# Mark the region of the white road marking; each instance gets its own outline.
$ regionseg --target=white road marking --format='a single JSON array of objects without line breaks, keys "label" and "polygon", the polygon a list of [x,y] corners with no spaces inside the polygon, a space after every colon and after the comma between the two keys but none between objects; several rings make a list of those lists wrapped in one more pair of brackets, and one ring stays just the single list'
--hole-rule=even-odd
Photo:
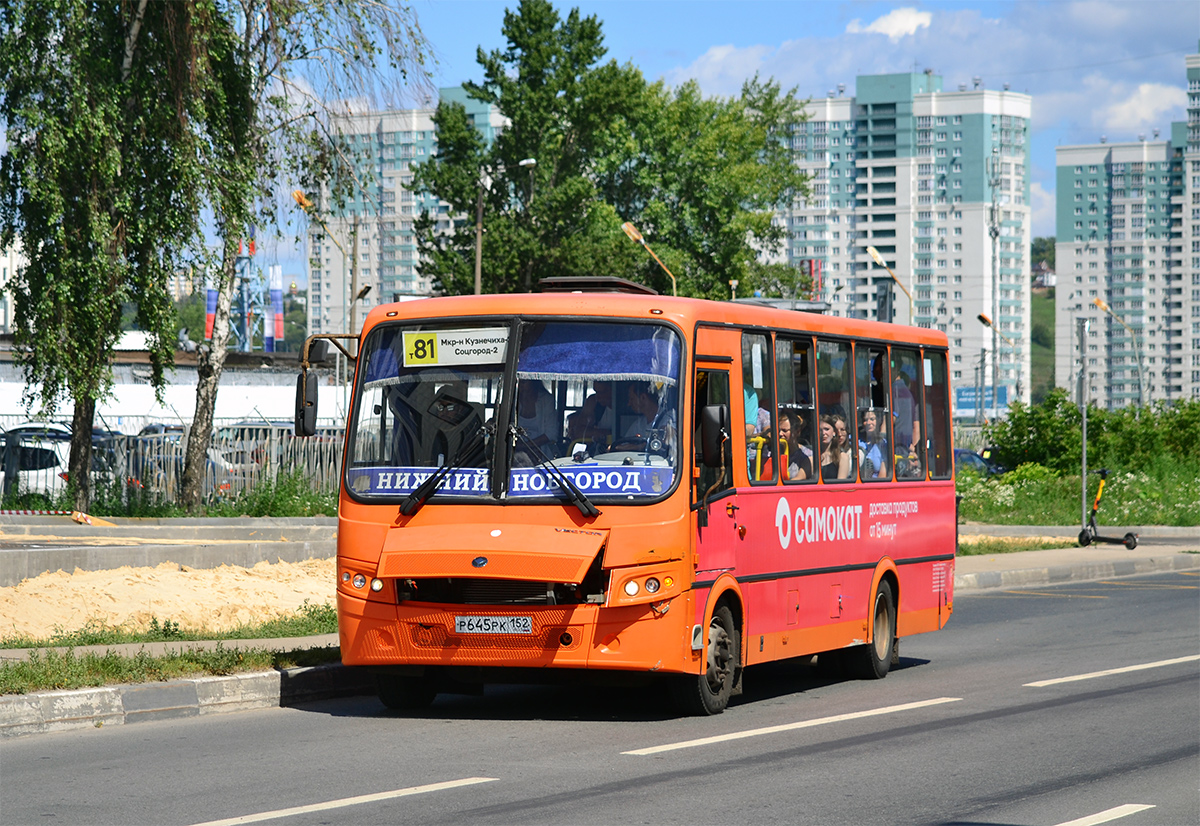
[{"label": "white road marking", "polygon": [[1112,675],[1149,669],[1200,660],[1200,655],[1191,655],[1178,658],[1105,670],[1101,671],[1028,683],[1023,687],[1040,687],[1084,680]]},{"label": "white road marking", "polygon": [[390,791],[364,795],[319,803],[247,815],[197,824],[194,826],[232,826],[288,817],[296,815],[322,811],[420,794],[457,788],[494,781],[498,778],[473,777],[456,780],[429,784]]},{"label": "white road marking", "polygon": [[643,756],[758,736],[819,726],[834,723],[894,713],[959,701],[963,698],[943,697],[928,700],[838,715],[786,724],[743,731],[623,752],[626,755]]},{"label": "white road marking", "polygon": [[1154,805],[1142,804],[1125,804],[1095,814],[1062,823],[1056,826],[1096,826],[1133,814],[1156,807]]}]

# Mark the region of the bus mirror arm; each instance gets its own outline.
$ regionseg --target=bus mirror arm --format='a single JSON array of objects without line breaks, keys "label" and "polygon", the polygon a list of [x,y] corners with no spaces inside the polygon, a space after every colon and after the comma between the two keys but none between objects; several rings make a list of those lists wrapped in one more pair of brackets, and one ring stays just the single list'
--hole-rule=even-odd
[{"label": "bus mirror arm", "polygon": [[699,527],[706,527],[708,519],[709,498],[712,493],[723,485],[725,478],[725,468],[722,463],[718,477],[710,487],[704,492],[698,517]]}]

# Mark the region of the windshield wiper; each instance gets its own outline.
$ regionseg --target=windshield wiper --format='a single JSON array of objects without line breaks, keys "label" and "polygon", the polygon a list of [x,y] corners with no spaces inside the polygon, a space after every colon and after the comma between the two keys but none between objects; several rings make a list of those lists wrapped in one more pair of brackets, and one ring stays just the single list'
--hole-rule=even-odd
[{"label": "windshield wiper", "polygon": [[592,518],[598,517],[601,513],[587,497],[564,472],[548,459],[536,444],[528,435],[525,429],[513,424],[509,430],[522,440],[523,444],[532,452],[540,467],[556,480],[567,494],[567,499],[578,508],[583,515]]},{"label": "windshield wiper", "polygon": [[483,444],[484,437],[491,433],[492,426],[485,424],[476,431],[472,439],[461,444],[455,455],[454,460],[440,467],[428,477],[401,502],[400,513],[405,516],[410,516],[418,510],[425,501],[431,497],[439,483],[453,471],[463,467],[467,458],[479,447]]}]

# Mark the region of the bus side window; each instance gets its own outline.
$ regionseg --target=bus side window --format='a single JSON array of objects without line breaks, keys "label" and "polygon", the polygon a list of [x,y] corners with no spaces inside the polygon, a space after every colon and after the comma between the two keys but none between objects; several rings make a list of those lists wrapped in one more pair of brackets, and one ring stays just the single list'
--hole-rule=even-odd
[{"label": "bus side window", "polygon": [[729,375],[726,371],[698,370],[696,374],[696,382],[694,396],[695,402],[693,426],[694,466],[698,472],[697,490],[695,496],[697,502],[706,494],[711,495],[732,488],[733,484],[732,470],[732,452],[731,443],[727,441],[723,456],[724,467],[720,468],[707,467],[702,463],[700,436],[700,420],[702,408],[709,405],[724,405],[733,413],[730,403],[729,382]]},{"label": "bus side window", "polygon": [[856,360],[856,394],[857,414],[856,437],[860,462],[860,474],[863,481],[887,481],[891,479],[892,467],[894,463],[891,445],[891,421],[887,381],[887,350],[881,347],[873,347],[860,343],[855,346]]},{"label": "bus side window", "polygon": [[920,447],[923,433],[921,391],[921,375],[919,353],[915,350],[892,347],[892,389],[896,469],[896,479],[921,480],[926,478],[924,459]]},{"label": "bus side window", "polygon": [[819,474],[825,483],[842,483],[855,481],[857,454],[850,430],[853,406],[853,365],[849,342],[817,340],[817,382],[819,425]]},{"label": "bus side window", "polygon": [[772,383],[771,352],[769,339],[764,333],[743,333],[742,344],[743,388],[744,415],[740,420],[745,426],[748,479],[752,482],[774,480],[774,467],[769,465],[769,476],[763,473],[764,463],[770,456],[770,444],[774,437],[774,397]]},{"label": "bus side window", "polygon": [[[776,440],[778,447],[776,455],[781,457],[779,464],[781,476],[786,483],[814,482],[814,447],[817,443],[815,409],[812,403],[814,396],[812,368],[812,339],[788,339],[778,335],[776,342],[776,368],[778,400]],[[784,456],[787,460],[786,466],[782,460]]]},{"label": "bus side window", "polygon": [[950,448],[950,426],[949,385],[945,352],[926,350],[924,357],[924,383],[926,422],[929,429],[927,441],[927,466],[933,479],[949,479],[953,467],[952,454]]}]

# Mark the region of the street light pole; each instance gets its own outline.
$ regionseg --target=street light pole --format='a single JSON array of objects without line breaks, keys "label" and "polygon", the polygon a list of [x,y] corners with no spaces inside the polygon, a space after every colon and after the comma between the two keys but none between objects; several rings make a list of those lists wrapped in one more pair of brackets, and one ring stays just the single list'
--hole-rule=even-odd
[{"label": "street light pole", "polygon": [[909,312],[908,322],[911,326],[914,320],[913,315],[913,297],[911,291],[903,285],[892,270],[886,264],[876,247],[872,246],[868,246],[866,250],[876,264],[886,270],[891,278],[907,296],[909,303]]},{"label": "street light pole", "polygon": [[[302,190],[297,189],[292,192],[293,198],[305,214],[318,223],[325,232],[325,236],[332,240],[342,254],[343,264],[342,290],[343,294],[343,313],[347,303],[346,287],[347,283],[347,254],[345,249],[320,216],[313,203]],[[340,352],[337,356],[338,369],[343,373],[338,379],[343,388],[343,394],[345,394],[345,385],[347,384],[348,370],[343,369],[343,361]],[[343,400],[343,406],[346,407],[347,401],[344,395]]]},{"label": "street light pole", "polygon": [[[1021,380],[1021,372],[1022,360],[1016,342],[998,331],[991,318],[986,315],[981,313],[977,317],[979,321],[987,327],[991,328],[994,336],[997,335],[1011,347],[1017,371],[1016,392],[1018,399],[1020,398]],[[998,391],[994,386],[994,394]],[[998,406],[998,400],[994,403]]]},{"label": "street light pole", "polygon": [[626,222],[622,224],[622,228],[626,235],[632,240],[642,245],[644,249],[648,252],[672,280],[672,295],[677,297],[677,289],[675,277],[649,246],[642,235],[631,222]]},{"label": "street light pole", "polygon": [[1097,297],[1092,302],[1123,326],[1133,339],[1135,351],[1135,358],[1137,362],[1139,394],[1139,406],[1144,408],[1146,404],[1142,359],[1137,335],[1135,331],[1101,299]]}]

